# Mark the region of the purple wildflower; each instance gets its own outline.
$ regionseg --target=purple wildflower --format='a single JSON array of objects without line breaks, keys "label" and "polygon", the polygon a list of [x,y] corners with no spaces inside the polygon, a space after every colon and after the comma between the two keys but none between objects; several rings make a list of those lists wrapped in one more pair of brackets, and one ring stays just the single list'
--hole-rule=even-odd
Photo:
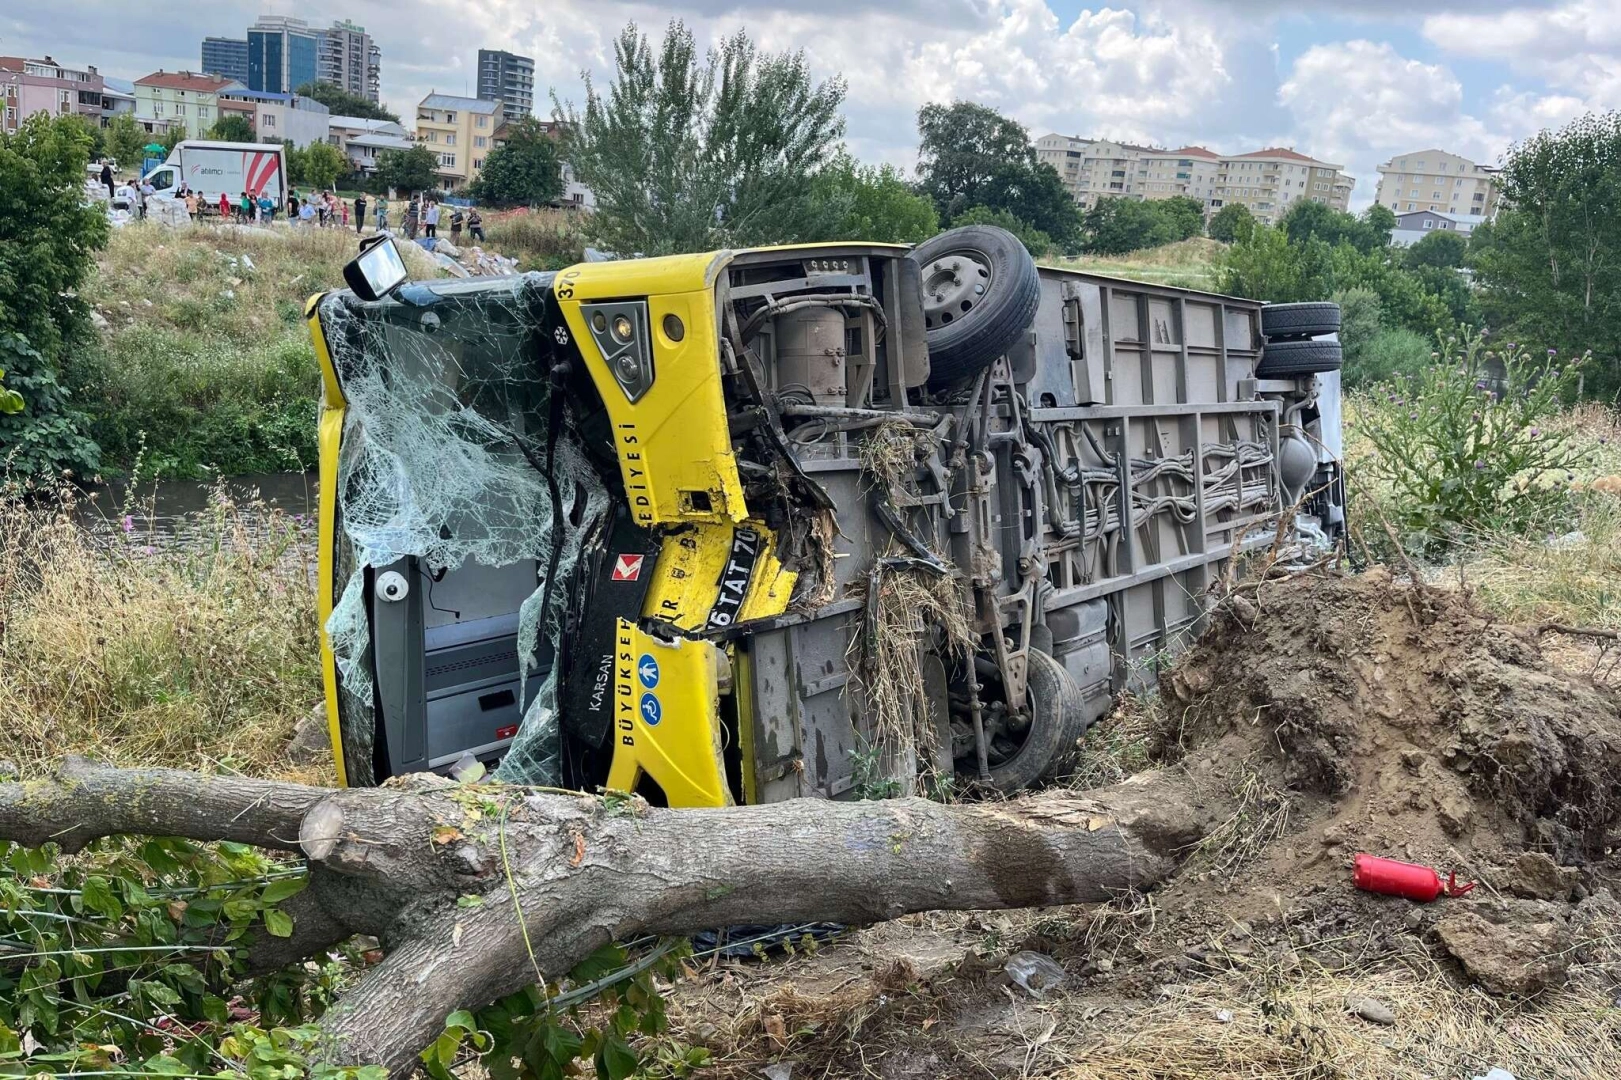
[{"label": "purple wildflower", "polygon": [[121,521],[122,530],[127,533],[132,532],[134,528],[134,523],[131,515],[124,515]]},{"label": "purple wildflower", "polygon": [[1483,460],[1477,459],[1474,463],[1474,469],[1479,470],[1483,470],[1487,467]]}]

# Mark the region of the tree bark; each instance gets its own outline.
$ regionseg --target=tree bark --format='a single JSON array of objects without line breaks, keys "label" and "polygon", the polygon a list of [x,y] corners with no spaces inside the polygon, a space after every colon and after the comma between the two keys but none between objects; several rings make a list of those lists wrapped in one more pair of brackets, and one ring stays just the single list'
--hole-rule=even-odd
[{"label": "tree bark", "polygon": [[[284,908],[295,919],[292,939],[265,939],[250,956],[250,968],[263,971],[324,950],[356,932],[376,934],[387,956],[323,1018],[323,1058],[335,1064],[378,1063],[403,1076],[455,1008],[471,1008],[568,970],[604,943],[646,932],[679,935],[736,923],[877,922],[920,910],[1002,908],[1101,901],[1160,881],[1188,849],[1232,811],[1225,791],[1174,772],[1149,773],[1109,788],[994,803],[947,805],[916,799],[864,802],[795,801],[755,807],[675,811],[592,797],[534,793],[496,785],[459,786],[426,774],[386,788],[337,791],[166,770],[119,770],[73,760],[54,779],[0,785],[0,839],[78,847],[98,836],[130,833],[224,839],[301,852],[310,863],[311,885]],[[476,907],[456,904],[466,894],[482,899]]]}]

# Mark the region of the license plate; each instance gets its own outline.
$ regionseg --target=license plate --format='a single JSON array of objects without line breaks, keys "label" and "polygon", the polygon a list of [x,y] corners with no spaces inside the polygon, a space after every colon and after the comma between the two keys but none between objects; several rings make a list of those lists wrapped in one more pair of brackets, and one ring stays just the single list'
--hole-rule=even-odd
[{"label": "license plate", "polygon": [[749,587],[762,544],[761,533],[751,528],[737,528],[734,533],[730,556],[720,575],[718,596],[706,622],[706,630],[724,629],[736,622]]}]

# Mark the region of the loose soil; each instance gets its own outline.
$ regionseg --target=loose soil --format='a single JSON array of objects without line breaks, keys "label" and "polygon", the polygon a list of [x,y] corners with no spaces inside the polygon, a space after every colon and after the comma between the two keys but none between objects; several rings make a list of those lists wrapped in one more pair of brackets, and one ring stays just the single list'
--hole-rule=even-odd
[{"label": "loose soil", "polygon": [[[1149,737],[1153,764],[1183,771],[1191,785],[1224,788],[1240,807],[1160,890],[1097,907],[1014,913],[921,916],[852,933],[830,946],[781,961],[712,964],[675,988],[673,1013],[680,1036],[712,1049],[721,1075],[752,1076],[785,1064],[793,1077],[1475,1077],[1498,1065],[1520,1078],[1621,1076],[1620,881],[1610,847],[1621,808],[1621,693],[1547,663],[1534,632],[1493,622],[1461,590],[1397,584],[1380,568],[1363,575],[1318,574],[1240,590],[1217,607],[1208,632],[1162,680]],[[1354,890],[1350,862],[1358,851],[1435,866],[1479,884],[1470,895],[1423,904]],[[1008,956],[1025,949],[1046,955],[1065,969],[1062,984],[1029,993],[1006,974]],[[1110,740],[1110,725],[1144,723],[1140,706],[1105,721],[1094,740]]]}]

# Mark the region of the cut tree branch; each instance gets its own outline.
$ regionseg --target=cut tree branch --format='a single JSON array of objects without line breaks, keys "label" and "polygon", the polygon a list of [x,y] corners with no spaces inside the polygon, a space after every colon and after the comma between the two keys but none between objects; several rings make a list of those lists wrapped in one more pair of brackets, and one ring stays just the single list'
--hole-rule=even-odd
[{"label": "cut tree branch", "polygon": [[1218,785],[1173,772],[1149,773],[1081,797],[1068,793],[996,803],[944,805],[917,798],[863,803],[810,800],[711,810],[673,810],[491,785],[461,787],[425,774],[388,788],[339,791],[162,770],[119,770],[74,761],[56,779],[0,785],[0,840],[82,844],[97,835],[136,833],[227,839],[284,849],[297,846],[311,863],[311,885],[283,908],[294,918],[294,937],[258,946],[250,962],[256,971],[325,950],[352,932],[377,934],[387,956],[323,1018],[323,1060],[336,1064],[380,1064],[403,1077],[455,1008],[474,1008],[545,978],[560,977],[602,944],[647,932],[677,935],[738,923],[875,922],[926,909],[986,909],[1102,901],[1153,884],[1172,872],[1180,856],[1232,812],[1231,797]]}]

